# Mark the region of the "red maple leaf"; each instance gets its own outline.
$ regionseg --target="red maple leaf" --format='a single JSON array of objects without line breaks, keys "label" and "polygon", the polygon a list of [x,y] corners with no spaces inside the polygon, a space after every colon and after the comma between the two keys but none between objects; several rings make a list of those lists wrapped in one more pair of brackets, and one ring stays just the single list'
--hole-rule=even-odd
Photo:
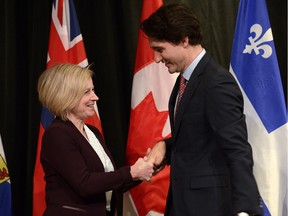
[{"label": "red maple leaf", "polygon": [[[153,146],[156,142],[165,138],[162,134],[163,129],[168,117],[168,110],[159,112],[156,107],[152,93],[150,92],[138,106],[133,110],[131,110],[130,123],[128,141],[126,152],[127,158],[127,162],[130,164],[134,164],[139,157],[145,156],[147,149]],[[137,208],[139,216],[145,215],[152,210],[160,213],[164,213],[167,193],[168,192],[170,171],[169,167],[167,167],[157,175],[152,178],[152,182],[150,183],[145,182],[130,190],[130,193]]]}]

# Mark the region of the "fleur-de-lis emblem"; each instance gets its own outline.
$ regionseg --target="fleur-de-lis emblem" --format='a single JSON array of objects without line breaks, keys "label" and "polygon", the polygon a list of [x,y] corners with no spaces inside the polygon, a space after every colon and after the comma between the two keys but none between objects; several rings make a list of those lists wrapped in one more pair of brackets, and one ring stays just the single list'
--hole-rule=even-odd
[{"label": "fleur-de-lis emblem", "polygon": [[247,53],[251,54],[252,51],[254,51],[256,55],[260,55],[260,51],[258,50],[263,50],[262,58],[267,58],[271,56],[272,52],[272,49],[270,45],[266,44],[263,43],[271,41],[273,40],[272,31],[270,27],[262,36],[262,26],[258,24],[253,24],[250,29],[250,33],[255,33],[255,37],[250,36],[248,39],[249,39],[250,45],[246,44],[245,48],[243,51],[243,53]]}]

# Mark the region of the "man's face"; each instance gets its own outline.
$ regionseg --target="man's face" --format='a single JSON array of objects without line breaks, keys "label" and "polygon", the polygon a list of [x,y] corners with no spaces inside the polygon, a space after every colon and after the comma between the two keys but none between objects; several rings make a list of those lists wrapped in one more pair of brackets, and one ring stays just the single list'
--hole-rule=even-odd
[{"label": "man's face", "polygon": [[173,44],[165,41],[158,41],[154,39],[150,38],[149,39],[149,43],[154,52],[154,61],[157,63],[163,62],[168,69],[169,73],[174,74],[172,73],[179,72],[183,72],[185,69],[185,49],[182,43],[178,45]]}]

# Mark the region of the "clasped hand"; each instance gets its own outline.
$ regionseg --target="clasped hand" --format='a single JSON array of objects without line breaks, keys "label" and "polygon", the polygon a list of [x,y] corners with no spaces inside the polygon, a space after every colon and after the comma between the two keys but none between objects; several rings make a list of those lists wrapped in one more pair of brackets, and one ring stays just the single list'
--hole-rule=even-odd
[{"label": "clasped hand", "polygon": [[158,173],[162,170],[163,170],[166,165],[167,162],[165,158],[166,148],[165,142],[163,141],[159,141],[161,142],[157,142],[152,149],[148,148],[146,155],[144,158],[145,161],[152,163],[154,167],[153,168],[154,170],[153,175],[159,174]]},{"label": "clasped hand", "polygon": [[139,158],[135,163],[135,164],[131,166],[131,170],[130,171],[133,179],[136,180],[143,180],[150,181],[153,173],[154,172],[153,165],[151,162],[146,161],[142,158]]},{"label": "clasped hand", "polygon": [[163,170],[166,164],[165,156],[166,150],[166,146],[164,141],[161,141],[156,143],[152,149],[148,148],[146,155],[144,158],[140,158],[136,161],[134,165],[131,166],[131,170],[130,171],[133,179],[136,180],[145,180],[150,182],[152,176],[156,175],[157,174],[162,170]]}]

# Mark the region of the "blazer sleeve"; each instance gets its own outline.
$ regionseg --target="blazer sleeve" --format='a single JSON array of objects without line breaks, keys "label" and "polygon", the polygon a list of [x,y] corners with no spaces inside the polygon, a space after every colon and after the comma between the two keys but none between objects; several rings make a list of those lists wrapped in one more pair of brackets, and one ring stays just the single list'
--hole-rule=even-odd
[{"label": "blazer sleeve", "polygon": [[[113,156],[110,151],[107,145],[106,144],[105,140],[104,140],[102,135],[99,130],[96,127],[89,125],[88,126],[93,132],[105,150],[106,152],[113,164],[115,169],[117,169],[117,166],[114,160]],[[118,188],[116,189],[121,193],[123,193],[138,185],[142,183],[144,181],[138,180],[134,181],[130,181],[126,183],[125,183]],[[130,173],[130,166],[126,165],[128,166],[123,166],[125,167],[129,167],[129,175]]]},{"label": "blazer sleeve", "polygon": [[243,99],[242,94],[235,80],[231,74],[227,72],[219,73],[215,72],[212,83],[207,89],[206,110],[208,120],[215,133],[215,136],[226,158],[230,171],[233,194],[234,209],[235,213],[245,210],[248,212],[255,212],[255,208],[259,210],[259,195],[257,186],[253,174],[253,167],[252,148],[248,142],[245,116],[243,113]]},{"label": "blazer sleeve", "polygon": [[172,142],[172,138],[167,138],[169,139],[164,140],[166,145],[166,153],[165,158],[166,156],[167,164],[170,165],[171,163],[171,154]]},{"label": "blazer sleeve", "polygon": [[130,172],[130,167],[127,166],[117,169],[113,172],[104,172],[104,168],[99,158],[88,142],[81,135],[77,136],[77,133],[68,128],[62,127],[51,127],[46,130],[43,136],[41,156],[41,161],[48,171],[48,173],[56,173],[62,177],[80,196],[85,197],[93,196],[93,195],[111,190],[117,190],[126,185],[131,185],[133,182]]}]

